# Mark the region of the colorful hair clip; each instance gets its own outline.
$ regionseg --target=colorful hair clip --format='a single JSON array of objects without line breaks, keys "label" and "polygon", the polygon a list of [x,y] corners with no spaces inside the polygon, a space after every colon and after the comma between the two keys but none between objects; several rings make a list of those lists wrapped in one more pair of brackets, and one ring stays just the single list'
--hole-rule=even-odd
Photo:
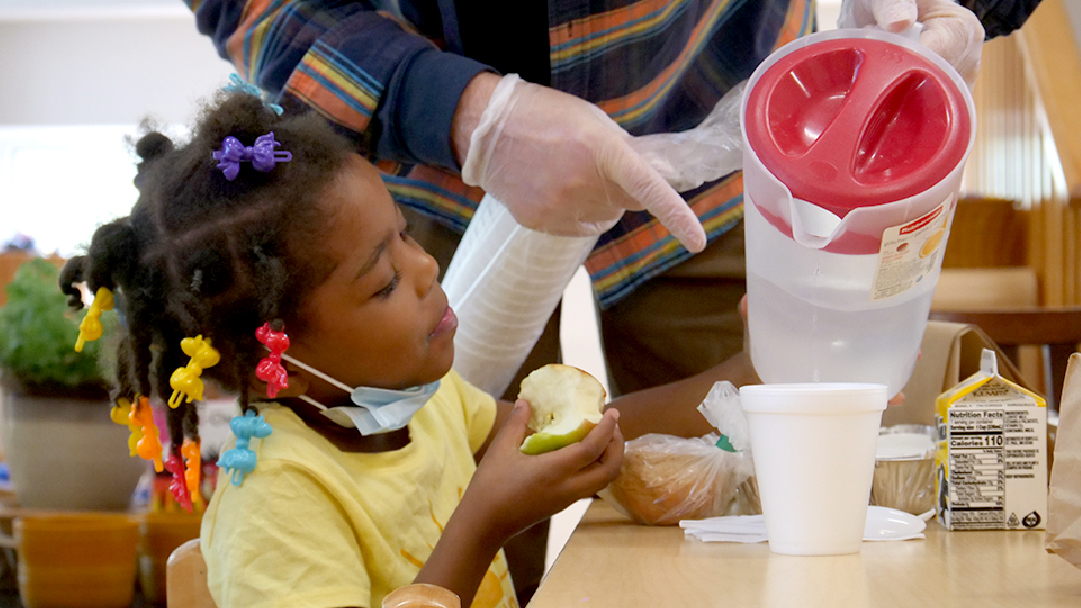
[{"label": "colorful hair clip", "polygon": [[292,157],[291,153],[286,151],[275,151],[275,147],[282,145],[274,139],[274,135],[272,130],[270,133],[257,137],[253,146],[245,147],[235,136],[227,136],[223,139],[221,149],[212,153],[212,158],[220,162],[216,165],[230,182],[238,176],[240,162],[251,162],[254,169],[261,172],[268,172],[272,171],[276,163],[291,161]]},{"label": "colorful hair clip", "polygon": [[138,397],[135,405],[131,407],[129,418],[130,424],[138,428],[141,435],[136,444],[136,452],[139,457],[154,463],[155,471],[159,472],[163,471],[162,448],[159,437],[159,433],[153,418],[153,412],[147,397]]},{"label": "colorful hair clip", "polygon": [[192,495],[185,482],[184,475],[184,464],[182,460],[174,451],[167,456],[164,461],[164,468],[172,474],[172,479],[169,488],[174,498],[180,506],[188,512],[192,512]]},{"label": "colorful hair clip", "polygon": [[283,108],[277,104],[271,103],[263,99],[263,93],[256,85],[243,81],[238,74],[233,74],[229,75],[230,83],[221,88],[228,92],[236,92],[248,94],[260,99],[266,107],[270,109],[280,116],[283,112]]},{"label": "colorful hair clip", "polygon": [[184,460],[184,482],[192,501],[197,504],[201,502],[201,493],[200,491],[202,462],[201,457],[201,446],[199,441],[185,440],[180,451],[181,455]]},{"label": "colorful hair clip", "polygon": [[92,303],[80,324],[79,334],[74,348],[76,352],[82,352],[85,342],[91,342],[100,338],[103,333],[103,327],[100,320],[103,311],[112,309],[114,305],[113,293],[107,288],[101,287],[96,292]]},{"label": "colorful hair clip", "polygon": [[235,447],[224,452],[217,462],[218,468],[233,469],[232,482],[235,487],[242,484],[244,475],[252,472],[256,466],[257,456],[249,447],[250,441],[253,437],[263,438],[271,434],[272,428],[264,419],[263,415],[256,415],[254,410],[249,410],[242,416],[236,416],[230,422],[230,427],[237,438]]},{"label": "colorful hair clip", "polygon": [[169,408],[177,408],[186,397],[188,404],[196,400],[202,400],[204,386],[200,376],[203,370],[217,364],[220,359],[220,355],[211,345],[209,338],[204,340],[202,335],[194,337],[184,338],[181,342],[181,350],[192,358],[186,366],[178,368],[171,374],[170,383],[173,391],[168,401]]},{"label": "colorful hair clip", "polygon": [[274,331],[268,322],[256,330],[256,339],[268,349],[271,353],[259,362],[256,368],[256,377],[267,383],[267,398],[274,398],[281,389],[288,388],[288,375],[281,363],[282,355],[289,347],[290,341],[284,331]]},{"label": "colorful hair clip", "polygon": [[142,432],[139,425],[133,422],[131,418],[131,403],[127,398],[121,397],[117,399],[117,404],[113,406],[110,415],[111,420],[115,423],[127,426],[131,433],[128,440],[129,454],[132,458],[138,456],[137,446],[142,437]]}]

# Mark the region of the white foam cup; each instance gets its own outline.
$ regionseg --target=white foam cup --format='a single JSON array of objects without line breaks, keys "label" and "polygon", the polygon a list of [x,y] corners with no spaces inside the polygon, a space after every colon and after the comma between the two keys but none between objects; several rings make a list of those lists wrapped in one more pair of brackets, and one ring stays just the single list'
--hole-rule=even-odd
[{"label": "white foam cup", "polygon": [[879,426],[887,400],[887,390],[884,384],[856,383],[798,383],[744,386],[740,390],[741,405],[747,416],[753,457],[770,550],[776,553],[798,555],[831,555],[857,553],[861,548],[874,469]]}]

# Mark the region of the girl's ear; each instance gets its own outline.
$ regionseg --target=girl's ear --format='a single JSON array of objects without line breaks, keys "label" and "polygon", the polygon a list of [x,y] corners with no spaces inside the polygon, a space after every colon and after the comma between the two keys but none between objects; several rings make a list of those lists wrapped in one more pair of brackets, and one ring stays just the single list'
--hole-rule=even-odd
[{"label": "girl's ear", "polygon": [[310,387],[309,375],[304,371],[294,366],[290,363],[283,361],[288,374],[289,387],[279,392],[279,396],[286,397],[296,397],[306,394]]}]

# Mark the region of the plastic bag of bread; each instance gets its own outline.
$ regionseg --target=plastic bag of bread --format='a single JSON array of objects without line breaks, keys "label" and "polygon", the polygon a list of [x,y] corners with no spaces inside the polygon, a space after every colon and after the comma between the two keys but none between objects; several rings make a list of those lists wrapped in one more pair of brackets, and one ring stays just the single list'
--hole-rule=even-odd
[{"label": "plastic bag of bread", "polygon": [[600,495],[618,507],[638,523],[657,525],[677,525],[679,521],[725,515],[749,515],[762,513],[750,450],[746,419],[739,404],[738,391],[730,382],[722,381],[713,386],[698,409],[706,419],[720,433],[697,438],[687,438],[658,434],[646,434],[625,444],[624,459],[619,475]]},{"label": "plastic bag of bread", "polygon": [[741,453],[722,450],[715,446],[720,436],[715,434],[697,438],[686,438],[660,434],[648,434],[625,443],[623,464],[619,474],[600,495],[618,507],[636,522],[651,525],[676,525],[682,520],[703,518],[728,514],[733,508],[742,510],[741,504],[734,501],[741,486],[745,499],[757,502],[756,497],[746,496],[756,492],[746,483],[753,473],[753,463]]}]

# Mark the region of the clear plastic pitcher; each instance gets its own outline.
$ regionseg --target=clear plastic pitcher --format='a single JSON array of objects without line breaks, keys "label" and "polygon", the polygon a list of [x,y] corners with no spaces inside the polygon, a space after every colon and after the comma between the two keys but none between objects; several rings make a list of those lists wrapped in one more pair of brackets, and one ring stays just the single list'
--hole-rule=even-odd
[{"label": "clear plastic pitcher", "polygon": [[904,386],[914,367],[938,276],[966,160],[974,140],[975,120],[973,102],[964,81],[944,60],[912,40],[876,29],[826,31],[801,38],[776,51],[753,73],[745,93],[741,118],[744,140],[744,198],[751,354],[759,376],[766,382],[869,382],[885,384],[891,397]]}]

